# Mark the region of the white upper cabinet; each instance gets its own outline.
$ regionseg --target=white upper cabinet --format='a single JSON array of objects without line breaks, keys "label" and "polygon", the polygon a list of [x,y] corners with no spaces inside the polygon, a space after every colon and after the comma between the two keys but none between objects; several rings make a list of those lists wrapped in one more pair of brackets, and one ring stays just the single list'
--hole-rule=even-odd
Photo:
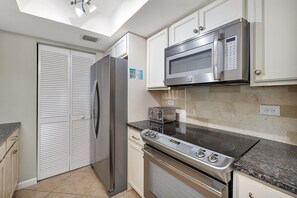
[{"label": "white upper cabinet", "polygon": [[114,56],[113,53],[112,47],[110,48],[104,52],[103,56],[109,55],[113,57]]},{"label": "white upper cabinet", "polygon": [[259,181],[255,179],[236,171],[234,173],[234,193],[233,197],[242,198],[271,198],[293,198],[293,196],[291,196],[282,192],[277,188],[268,184],[267,185],[263,182],[259,180]]},{"label": "white upper cabinet", "polygon": [[123,58],[127,56],[128,54],[128,47],[127,42],[128,42],[127,40],[128,38],[127,33],[126,35],[122,37],[119,41],[114,44],[112,48],[113,52],[112,53],[114,57],[119,58]]},{"label": "white upper cabinet", "polygon": [[297,68],[296,66],[297,58],[296,54],[297,50],[297,39],[296,35],[297,29],[296,21],[297,17],[297,11],[296,13],[297,4],[297,0],[248,0],[248,19],[251,24],[251,86],[282,85],[297,84]]},{"label": "white upper cabinet", "polygon": [[206,6],[199,10],[199,29],[202,33],[218,27],[225,24],[240,18],[245,18],[245,0],[217,0],[212,3]]},{"label": "white upper cabinet", "polygon": [[164,83],[164,51],[167,46],[168,48],[168,29],[167,29],[162,30],[162,31],[147,39],[147,89],[152,89],[165,88]]},{"label": "white upper cabinet", "polygon": [[199,26],[198,15],[198,11],[186,17],[175,23],[169,27],[169,46],[173,45],[180,42],[197,35]]}]

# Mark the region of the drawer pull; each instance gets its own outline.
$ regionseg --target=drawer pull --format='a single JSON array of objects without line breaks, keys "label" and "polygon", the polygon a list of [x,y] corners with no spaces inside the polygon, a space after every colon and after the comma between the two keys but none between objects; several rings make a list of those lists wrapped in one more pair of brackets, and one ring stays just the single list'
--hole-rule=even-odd
[{"label": "drawer pull", "polygon": [[140,138],[138,138],[133,135],[132,134],[132,138],[136,140],[140,140]]},{"label": "drawer pull", "polygon": [[15,141],[18,137],[19,136],[13,136],[11,139],[11,141]]},{"label": "drawer pull", "polygon": [[249,192],[249,198],[255,198],[251,192]]}]

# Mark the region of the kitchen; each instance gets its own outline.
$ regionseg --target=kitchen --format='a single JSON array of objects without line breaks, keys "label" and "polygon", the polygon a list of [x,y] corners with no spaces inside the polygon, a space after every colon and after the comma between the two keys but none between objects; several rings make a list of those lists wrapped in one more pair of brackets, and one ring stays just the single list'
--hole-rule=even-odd
[{"label": "kitchen", "polygon": [[[92,13],[83,14],[77,24],[73,19],[58,22],[65,10],[74,12],[74,7],[67,0],[63,5],[57,2],[46,4],[48,11],[39,12],[42,7],[38,1],[18,1],[2,2],[0,16],[0,88],[1,92],[0,107],[0,123],[15,123],[11,125],[1,125],[1,138],[0,157],[2,197],[11,197],[15,188],[14,197],[92,197],[111,196],[101,176],[100,193],[95,188],[98,179],[86,163],[91,164],[90,158],[83,158],[90,153],[88,139],[94,134],[92,129],[87,130],[94,115],[89,109],[91,99],[83,100],[80,96],[94,95],[93,90],[83,91],[89,88],[88,69],[76,67],[77,63],[96,62],[108,54],[114,57],[123,58],[127,63],[127,120],[125,124],[126,140],[123,145],[127,148],[123,161],[126,168],[126,185],[128,190],[115,196],[124,197],[170,197],[174,189],[164,192],[161,181],[166,182],[169,177],[163,176],[149,182],[148,171],[160,166],[148,166],[151,162],[145,146],[150,146],[160,151],[156,156],[173,156],[169,161],[181,157],[163,149],[146,137],[142,130],[147,128],[155,130],[150,135],[170,137],[169,142],[180,144],[184,143],[206,148],[202,144],[190,138],[211,133],[218,137],[217,144],[221,141],[229,146],[233,143],[239,149],[252,140],[248,147],[238,155],[230,155],[237,160],[231,163],[231,171],[226,182],[206,170],[197,168],[197,162],[183,161],[190,166],[180,166],[183,173],[195,172],[189,176],[202,175],[216,181],[212,187],[217,192],[211,195],[196,184],[206,180],[201,179],[196,183],[182,177],[165,169],[180,180],[169,184],[173,186],[178,184],[177,192],[193,192],[194,196],[184,195],[184,197],[204,197],[297,197],[296,155],[297,135],[297,84],[296,55],[296,39],[293,35],[296,29],[294,25],[296,1],[290,0],[282,1],[262,0],[170,1],[144,1],[118,13],[123,20],[116,25],[115,29],[101,28],[97,26],[85,25],[83,20],[93,17]],[[246,46],[238,44],[243,41],[237,36],[237,47],[242,49],[235,58],[242,59],[244,49],[248,52],[248,82],[241,81],[236,84],[228,82],[199,84],[193,76],[175,86],[167,77],[166,52],[183,43],[196,40],[237,20],[249,22],[249,40]],[[172,107],[177,109],[176,119],[180,122],[171,122],[161,125],[149,121],[148,109],[155,106]],[[51,67],[54,71],[42,66],[54,66],[51,61],[46,63],[49,51],[65,55],[66,67]],[[42,128],[49,134],[53,128],[45,126],[58,121],[65,123],[53,137],[59,144],[46,144],[47,147],[40,147],[44,136],[46,143],[50,143],[51,137],[44,135]],[[109,2],[110,7],[101,8],[101,12],[115,12],[114,6],[120,6],[120,2],[133,3],[128,1]],[[52,151],[64,157],[59,157],[60,168],[52,164]],[[82,34],[99,39],[97,42],[84,41]],[[56,9],[59,13],[47,19],[41,14],[47,14]],[[227,155],[211,145],[210,150],[219,154]],[[63,130],[77,139],[62,136]],[[59,87],[61,92],[52,92],[50,85],[55,88]],[[92,0],[91,5],[97,5],[97,0]],[[13,172],[12,177],[3,177],[9,173]],[[219,35],[217,40],[228,39]],[[65,114],[51,118],[52,114]],[[157,169],[156,173],[161,174],[163,169]],[[14,183],[6,188],[4,183]],[[39,62],[43,56],[45,65]],[[185,63],[191,68],[191,60]],[[106,95],[99,94],[103,101]],[[60,100],[53,100],[54,96],[58,96]],[[9,163],[14,164],[12,172]],[[170,13],[163,14],[165,10],[170,10]],[[212,53],[205,56],[214,58]],[[227,68],[232,71],[232,63]],[[240,140],[230,141],[240,136]],[[223,185],[224,191],[218,190]],[[93,189],[98,194],[89,192]],[[87,160],[80,163],[79,159]],[[225,74],[221,79],[229,76]],[[174,196],[181,197],[181,193]]]}]

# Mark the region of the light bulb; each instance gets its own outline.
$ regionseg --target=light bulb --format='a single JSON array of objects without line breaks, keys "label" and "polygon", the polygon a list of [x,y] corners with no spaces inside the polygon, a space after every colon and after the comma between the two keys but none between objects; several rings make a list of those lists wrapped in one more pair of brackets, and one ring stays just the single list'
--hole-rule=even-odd
[{"label": "light bulb", "polygon": [[81,17],[83,15],[83,11],[79,8],[75,8],[75,11],[78,17]]},{"label": "light bulb", "polygon": [[92,5],[88,5],[88,8],[91,14],[92,13],[98,8],[96,6]]}]

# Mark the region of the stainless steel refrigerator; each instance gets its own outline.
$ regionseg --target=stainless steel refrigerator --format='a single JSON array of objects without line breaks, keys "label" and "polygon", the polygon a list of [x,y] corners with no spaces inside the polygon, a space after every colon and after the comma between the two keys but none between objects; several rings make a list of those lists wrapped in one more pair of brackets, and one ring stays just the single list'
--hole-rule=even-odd
[{"label": "stainless steel refrigerator", "polygon": [[128,74],[127,67],[127,60],[114,58],[109,56],[106,56],[91,66],[91,104],[92,132],[91,149],[95,149],[93,156],[91,156],[92,160],[92,167],[105,187],[107,192],[108,196],[112,196],[126,189],[127,187],[127,129],[126,125],[127,119],[127,78]]}]

